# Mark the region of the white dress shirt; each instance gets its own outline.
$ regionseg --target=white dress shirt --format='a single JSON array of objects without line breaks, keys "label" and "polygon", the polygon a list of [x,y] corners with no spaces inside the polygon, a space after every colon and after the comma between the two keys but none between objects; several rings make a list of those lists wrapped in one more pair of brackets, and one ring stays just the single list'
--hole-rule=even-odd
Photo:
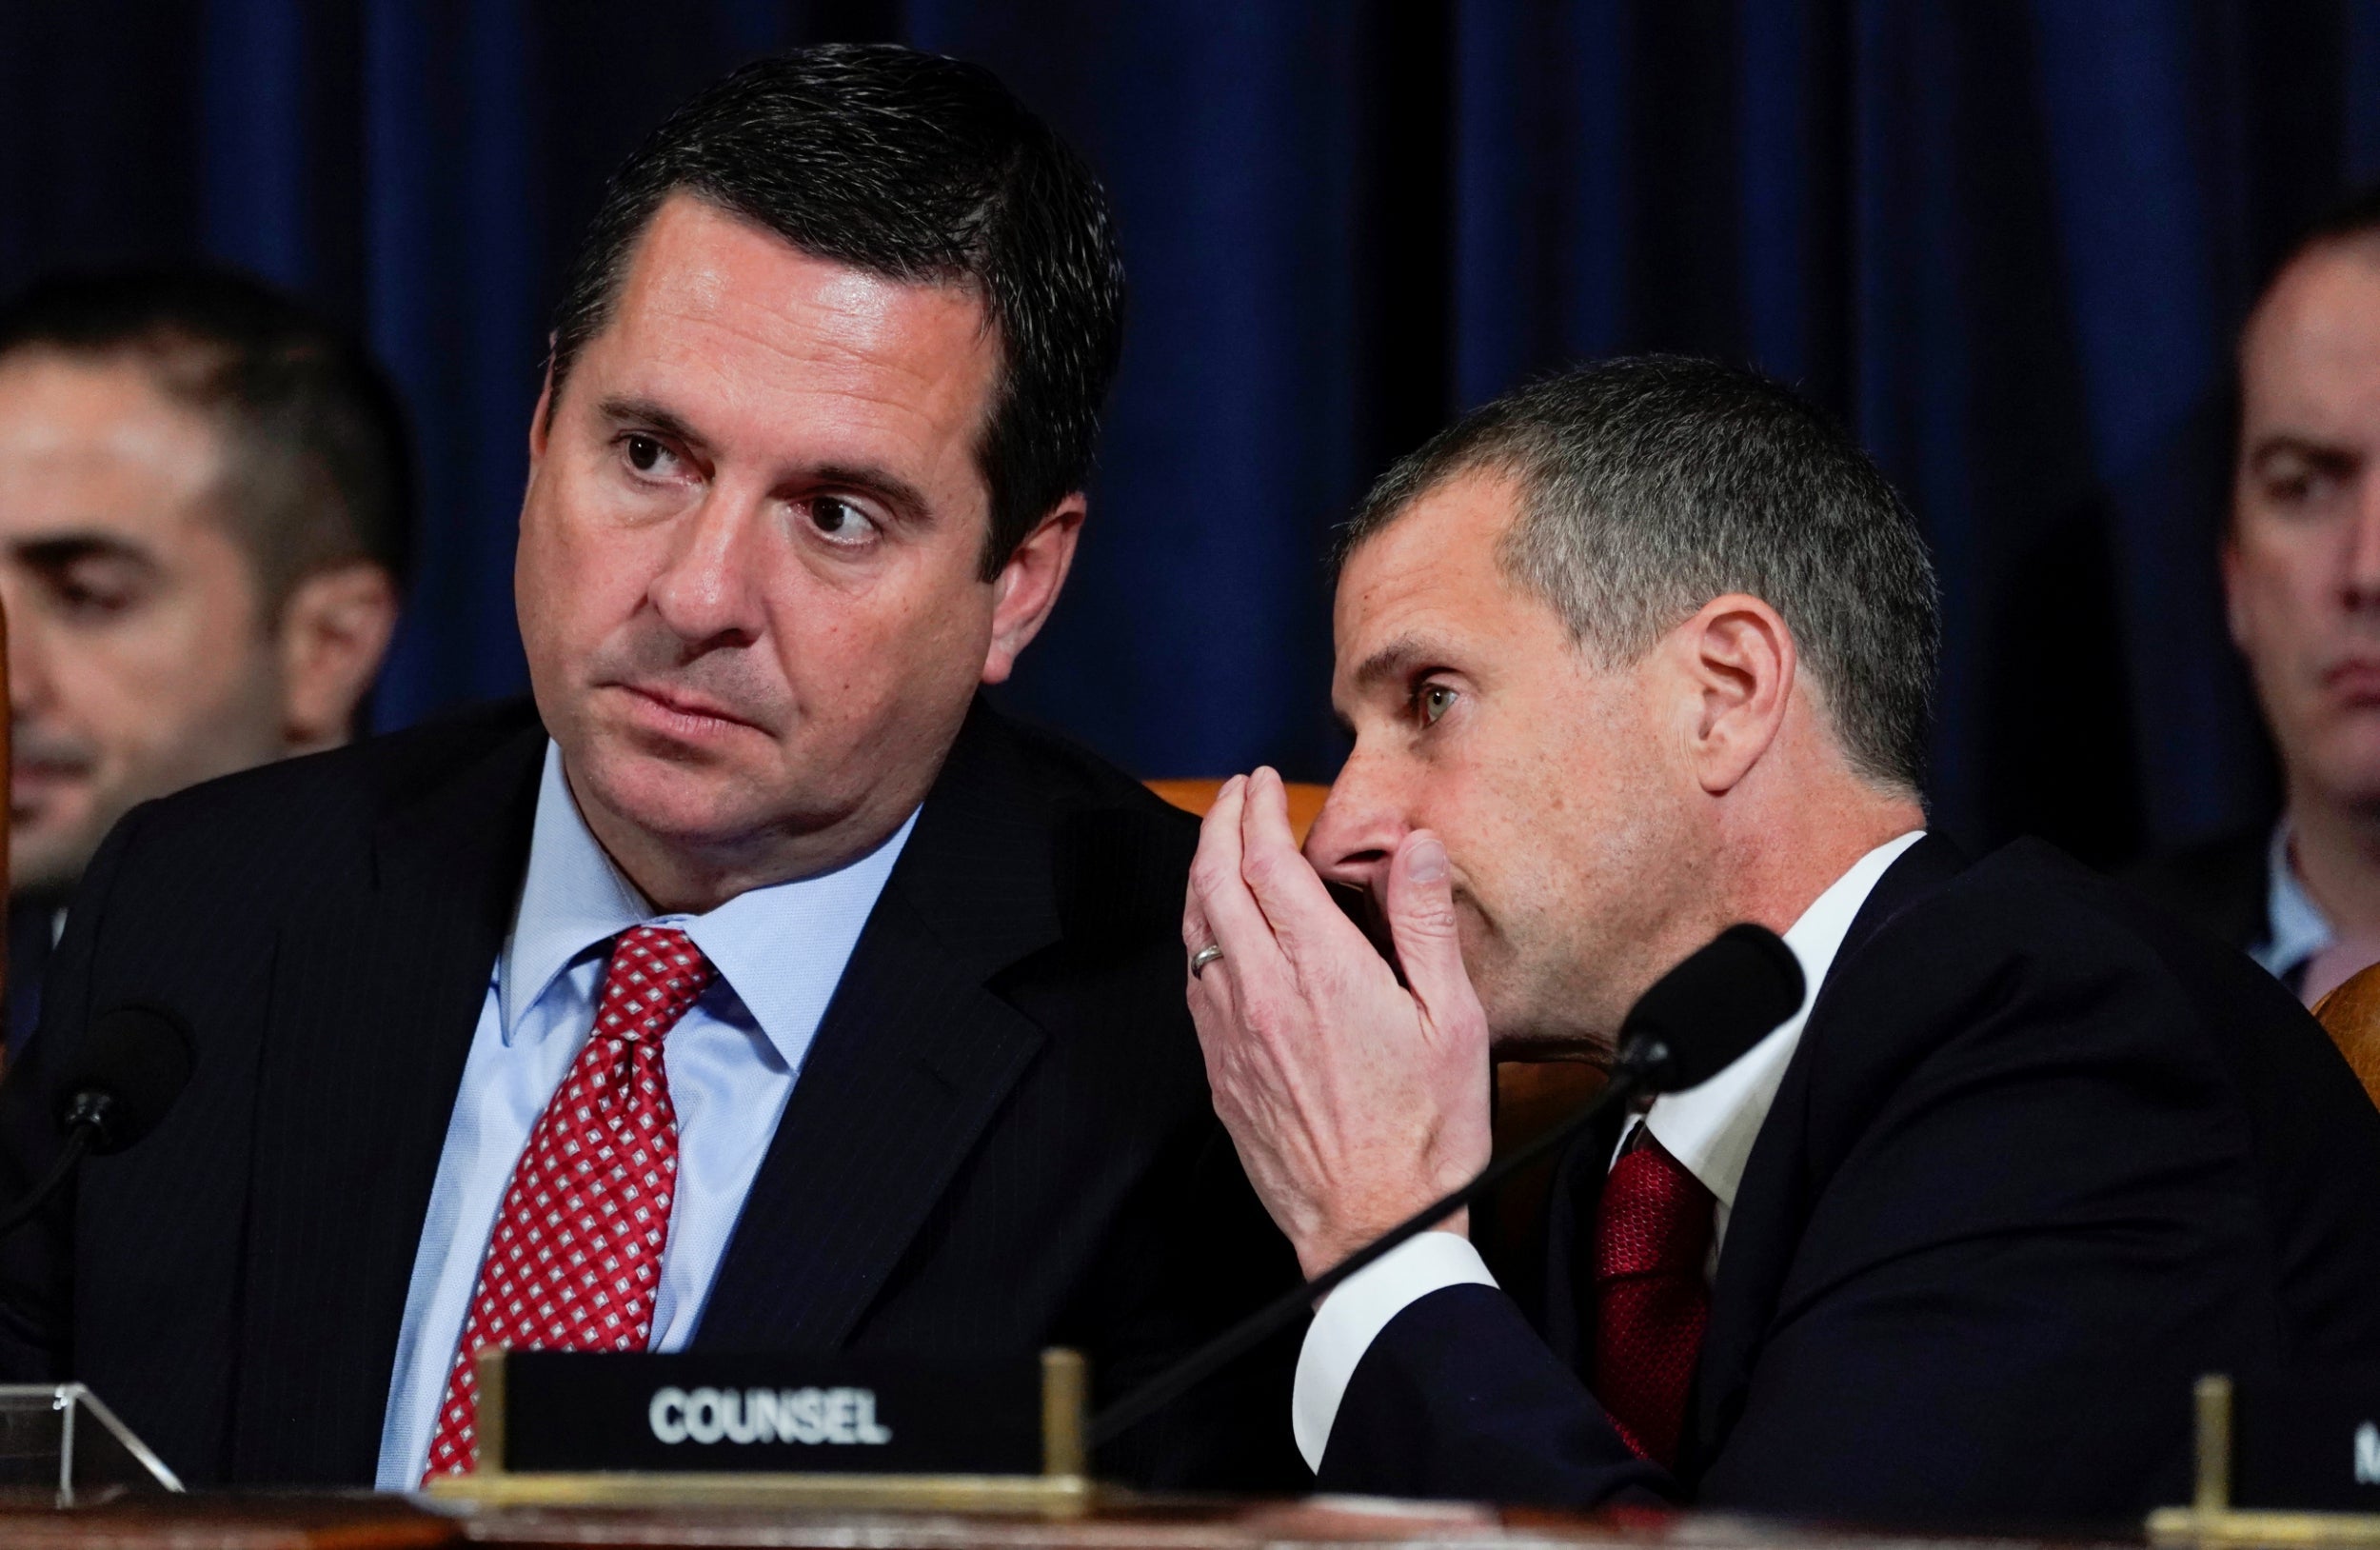
[{"label": "white dress shirt", "polygon": [[[1884,871],[1924,834],[1909,832],[1868,852],[1812,904],[1783,937],[1804,972],[1805,993],[1800,1008],[1751,1050],[1698,1087],[1656,1098],[1640,1120],[1664,1147],[1716,1197],[1714,1267],[1745,1165],[1817,993],[1854,918]],[[1302,1345],[1293,1390],[1293,1431],[1305,1462],[1318,1473],[1345,1388],[1369,1345],[1397,1315],[1423,1297],[1456,1284],[1497,1284],[1471,1242],[1455,1232],[1434,1231],[1419,1235],[1344,1282],[1324,1300]]]},{"label": "white dress shirt", "polygon": [[659,914],[615,866],[585,824],[564,776],[559,750],[549,743],[537,802],[527,868],[510,935],[492,971],[447,1131],[412,1272],[385,1419],[376,1481],[383,1490],[412,1490],[422,1478],[440,1403],[503,1196],[530,1133],[589,1034],[608,941],[642,923],[684,929],[719,970],[714,984],[665,1038],[664,1063],[680,1128],[680,1170],[657,1296],[651,1349],[677,1351],[693,1336],[747,1192],[771,1142],[813,1037],[864,924],[915,823],[915,814],[878,849],[834,872],[748,891],[704,915]]}]

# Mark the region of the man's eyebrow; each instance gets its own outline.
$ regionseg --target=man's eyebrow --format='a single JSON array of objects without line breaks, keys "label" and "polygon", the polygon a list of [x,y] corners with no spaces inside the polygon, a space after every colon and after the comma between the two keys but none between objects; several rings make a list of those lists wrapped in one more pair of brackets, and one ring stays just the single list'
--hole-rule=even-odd
[{"label": "man's eyebrow", "polygon": [[888,505],[902,520],[921,527],[930,523],[935,513],[924,494],[912,483],[880,466],[828,464],[809,468],[802,477],[803,483],[848,488],[874,496]]},{"label": "man's eyebrow", "polygon": [[2320,464],[2335,467],[2350,466],[2360,460],[2360,454],[2350,447],[2291,431],[2281,431],[2260,437],[2251,445],[2248,460],[2251,466],[2258,465],[2276,455],[2293,454]]},{"label": "man's eyebrow", "polygon": [[1395,638],[1366,657],[1350,675],[1350,684],[1359,688],[1373,688],[1384,682],[1399,682],[1409,675],[1415,664],[1443,655],[1441,647],[1427,638],[1415,633]]},{"label": "man's eyebrow", "polygon": [[604,417],[618,423],[643,426],[670,438],[691,446],[706,445],[705,440],[680,415],[655,401],[628,396],[613,396],[600,401],[599,411]]},{"label": "man's eyebrow", "polygon": [[122,560],[151,567],[156,563],[153,554],[146,547],[110,533],[99,531],[71,531],[15,541],[9,546],[10,553],[22,564],[35,570],[59,570],[87,560]]}]

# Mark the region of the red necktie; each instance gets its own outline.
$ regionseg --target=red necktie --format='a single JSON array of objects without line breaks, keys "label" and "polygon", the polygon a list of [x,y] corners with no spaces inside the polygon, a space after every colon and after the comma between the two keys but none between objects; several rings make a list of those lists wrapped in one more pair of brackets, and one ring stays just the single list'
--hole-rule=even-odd
[{"label": "red necktie", "polygon": [[1709,1294],[1705,1269],[1715,1229],[1715,1198],[1640,1125],[1631,1146],[1612,1167],[1599,1198],[1593,1262],[1596,1302],[1593,1389],[1631,1450],[1664,1467],[1675,1467],[1689,1395],[1708,1317]]},{"label": "red necktie", "polygon": [[649,1343],[677,1171],[678,1133],[663,1059],[663,1041],[716,976],[714,967],[682,930],[638,925],[617,939],[605,973],[592,1031],[527,1140],[497,1220],[442,1403],[424,1478],[467,1472],[476,1463],[476,1352],[485,1347],[576,1350],[642,1350]]}]

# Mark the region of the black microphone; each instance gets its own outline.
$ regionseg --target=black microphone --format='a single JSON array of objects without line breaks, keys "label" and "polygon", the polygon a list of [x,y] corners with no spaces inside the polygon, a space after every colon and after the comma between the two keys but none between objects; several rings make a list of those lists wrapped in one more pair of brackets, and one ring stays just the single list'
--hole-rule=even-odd
[{"label": "black microphone", "polygon": [[149,1005],[126,1005],[102,1014],[89,1024],[60,1089],[65,1095],[58,1117],[65,1140],[50,1169],[23,1201],[0,1219],[0,1236],[13,1230],[35,1215],[60,1189],[86,1155],[106,1155],[125,1150],[145,1137],[164,1116],[188,1083],[194,1062],[192,1042],[182,1021],[171,1012]]},{"label": "black microphone", "polygon": [[1756,924],[1741,924],[1727,928],[1647,989],[1625,1017],[1617,1042],[1615,1078],[1633,1069],[1638,1073],[1637,1093],[1679,1091],[1699,1085],[1740,1058],[1799,1008],[1806,988],[1798,961],[1777,934]]},{"label": "black microphone", "polygon": [[1087,1439],[1093,1448],[1110,1442],[1291,1322],[1339,1285],[1411,1239],[1434,1227],[1517,1171],[1574,1139],[1614,1105],[1648,1095],[1697,1086],[1737,1060],[1800,1008],[1805,986],[1798,962],[1777,935],[1756,924],[1734,924],[1668,972],[1640,997],[1623,1021],[1610,1079],[1593,1102],[1577,1114],[1488,1165],[1478,1175],[1312,1280],[1270,1302],[1090,1420]]}]

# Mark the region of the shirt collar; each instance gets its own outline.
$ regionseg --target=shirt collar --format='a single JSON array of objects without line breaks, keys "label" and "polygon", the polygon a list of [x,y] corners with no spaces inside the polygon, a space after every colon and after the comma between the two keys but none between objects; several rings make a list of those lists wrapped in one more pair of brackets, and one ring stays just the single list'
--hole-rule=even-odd
[{"label": "shirt collar", "polygon": [[875,850],[833,871],[750,890],[700,916],[659,913],[611,860],[586,825],[567,785],[558,745],[548,742],[537,802],[526,874],[509,940],[497,968],[503,1040],[511,1043],[526,1013],[571,965],[616,935],[642,923],[683,928],[707,957],[789,1066],[797,1068],[867,919],[917,821],[915,812]]},{"label": "shirt collar", "polygon": [[2332,944],[2336,932],[2298,878],[2291,858],[2291,829],[2286,815],[2274,827],[2268,848],[2268,939],[2251,951],[2252,957],[2270,973],[2283,978]]},{"label": "shirt collar", "polygon": [[1722,1206],[1732,1208],[1746,1162],[1812,1007],[1851,926],[1874,887],[1893,863],[1925,835],[1921,829],[1895,838],[1863,855],[1806,909],[1782,938],[1801,966],[1806,989],[1799,1009],[1743,1056],[1699,1086],[1656,1099],[1643,1122],[1672,1156],[1712,1192]]}]

